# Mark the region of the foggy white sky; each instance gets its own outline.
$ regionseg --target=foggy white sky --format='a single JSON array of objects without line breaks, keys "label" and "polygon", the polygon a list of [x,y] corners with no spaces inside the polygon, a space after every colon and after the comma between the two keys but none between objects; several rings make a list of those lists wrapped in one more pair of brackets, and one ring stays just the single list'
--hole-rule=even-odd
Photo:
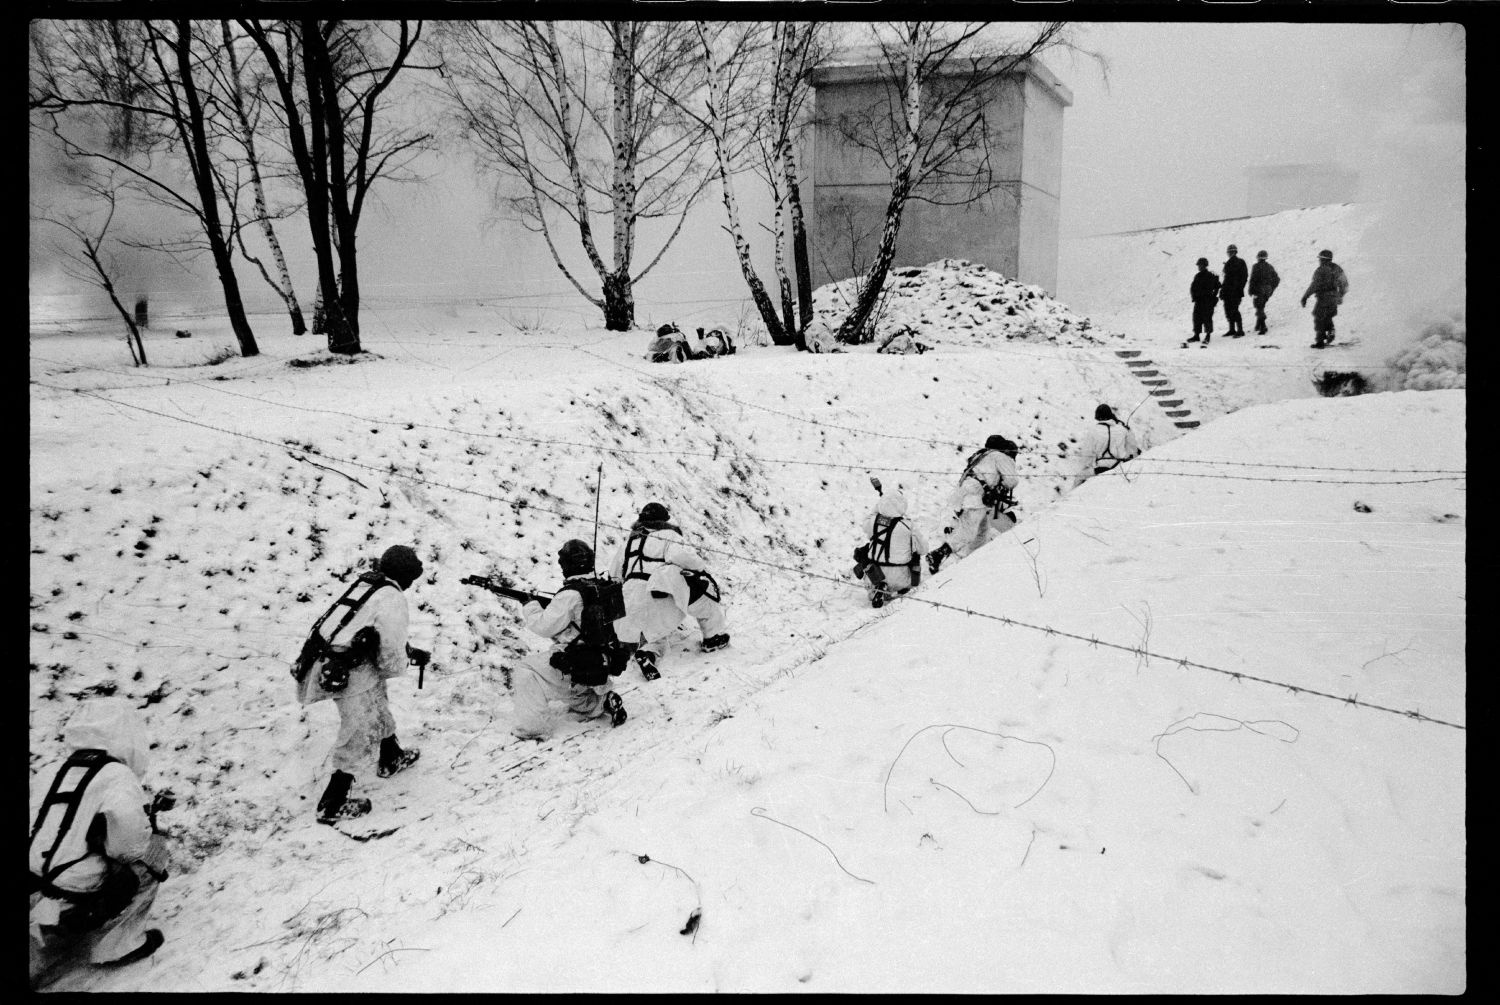
[{"label": "foggy white sky", "polygon": [[[1110,61],[1107,83],[1092,61],[1063,55],[1046,60],[1075,96],[1065,116],[1061,220],[1062,238],[1242,215],[1246,212],[1246,167],[1279,163],[1334,162],[1361,173],[1361,198],[1399,197],[1416,217],[1428,199],[1462,199],[1465,139],[1463,27],[1443,25],[1087,23],[1080,40]],[[474,176],[467,158],[450,151],[431,159],[427,184],[387,187],[360,227],[363,285],[369,294],[460,292],[487,296],[569,291],[540,240],[505,222],[483,227],[486,182]],[[694,306],[679,301],[744,296],[715,183],[706,195],[677,244],[637,292],[646,319],[686,318]],[[740,180],[738,194],[759,255],[769,267],[768,241],[753,221],[758,213],[769,223],[769,205],[749,176]],[[310,302],[313,283],[304,222],[283,224],[297,282]],[[153,278],[165,287],[212,289],[211,266],[205,255],[189,278],[164,268]],[[62,280],[33,253],[32,292],[65,292]],[[574,293],[565,302],[590,319],[594,311]],[[247,266],[241,283],[257,291],[264,286]]]}]

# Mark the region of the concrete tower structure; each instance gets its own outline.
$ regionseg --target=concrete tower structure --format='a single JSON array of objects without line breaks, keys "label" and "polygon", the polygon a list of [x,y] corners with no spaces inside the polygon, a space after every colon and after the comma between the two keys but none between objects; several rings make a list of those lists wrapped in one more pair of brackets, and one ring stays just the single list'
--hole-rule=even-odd
[{"label": "concrete tower structure", "polygon": [[[994,144],[988,153],[998,186],[973,201],[965,201],[970,182],[930,177],[916,189],[905,207],[896,246],[895,266],[923,265],[945,257],[980,262],[1008,277],[1056,290],[1061,168],[1064,109],[1072,104],[1072,93],[1041,62],[1030,60],[998,83],[986,109]],[[813,275],[816,283],[846,278],[873,259],[890,193],[890,173],[881,156],[848,141],[849,123],[887,115],[893,89],[889,67],[881,61],[855,56],[822,64],[813,73],[815,120],[811,141]],[[956,60],[950,76],[970,71]]]}]

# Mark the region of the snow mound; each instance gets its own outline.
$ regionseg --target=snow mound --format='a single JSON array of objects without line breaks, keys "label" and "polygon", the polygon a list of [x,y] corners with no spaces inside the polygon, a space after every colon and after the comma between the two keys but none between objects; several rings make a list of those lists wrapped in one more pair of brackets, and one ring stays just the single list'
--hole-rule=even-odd
[{"label": "snow mound", "polygon": [[[943,259],[921,267],[892,268],[875,313],[873,342],[881,343],[907,327],[923,343],[986,342],[999,339],[1040,341],[1058,344],[1100,344],[1105,336],[1120,337],[1117,333],[1100,331],[1088,317],[1076,313],[1040,287],[1010,279],[984,265],[957,259]],[[837,328],[855,297],[857,281],[856,277],[824,285],[814,292],[815,327],[831,334]]]}]

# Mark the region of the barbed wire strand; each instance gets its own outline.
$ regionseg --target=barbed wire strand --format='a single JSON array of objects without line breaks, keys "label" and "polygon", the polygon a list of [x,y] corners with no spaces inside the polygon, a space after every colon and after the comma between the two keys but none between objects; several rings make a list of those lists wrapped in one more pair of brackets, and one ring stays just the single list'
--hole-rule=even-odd
[{"label": "barbed wire strand", "polygon": [[[1313,695],[1355,706],[1464,730],[1467,726],[1425,715],[1416,709],[1402,710],[1361,700],[1356,695],[1344,696],[1147,650],[1140,646],[1115,643],[1053,627],[946,603],[906,593],[896,599],[1027,629],[1055,637],[1062,637],[1143,657],[1155,658],[1185,669],[1192,668],[1285,689],[1293,693]],[[567,521],[594,522],[587,506],[561,503],[583,511],[583,515],[576,516],[531,503],[527,500],[496,495],[467,487],[450,485],[403,471],[392,464],[376,465],[319,453],[323,458],[414,482],[511,506],[513,510],[546,513]],[[857,585],[843,578],[753,557],[699,543],[696,537],[696,547],[703,552],[813,580],[822,580],[847,588]],[[75,390],[80,394],[124,407],[248,440],[288,452],[300,449],[292,445],[116,400],[86,391]],[[600,522],[599,526],[627,533],[631,528],[616,524]]]}]

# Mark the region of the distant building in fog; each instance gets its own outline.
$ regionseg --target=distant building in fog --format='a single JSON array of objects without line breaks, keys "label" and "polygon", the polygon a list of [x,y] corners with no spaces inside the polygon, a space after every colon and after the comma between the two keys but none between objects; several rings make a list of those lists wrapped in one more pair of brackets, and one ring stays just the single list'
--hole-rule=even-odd
[{"label": "distant building in fog", "polygon": [[[990,106],[1001,142],[991,151],[998,188],[970,203],[961,203],[963,182],[930,178],[913,193],[904,210],[896,246],[895,265],[922,265],[945,257],[977,261],[1006,276],[1056,291],[1063,115],[1072,102],[1071,92],[1043,64],[1031,59],[1002,81]],[[819,66],[812,75],[816,116],[811,155],[811,256],[815,284],[846,278],[874,258],[890,193],[889,170],[878,156],[849,142],[839,129],[839,118],[885,114],[891,90],[890,68],[880,59],[851,55]],[[918,199],[926,190],[958,205],[939,205]],[[964,73],[959,63],[952,72]]]},{"label": "distant building in fog", "polygon": [[1269,214],[1288,209],[1351,202],[1358,196],[1359,173],[1330,163],[1286,164],[1247,168],[1247,214],[1253,216]]}]

